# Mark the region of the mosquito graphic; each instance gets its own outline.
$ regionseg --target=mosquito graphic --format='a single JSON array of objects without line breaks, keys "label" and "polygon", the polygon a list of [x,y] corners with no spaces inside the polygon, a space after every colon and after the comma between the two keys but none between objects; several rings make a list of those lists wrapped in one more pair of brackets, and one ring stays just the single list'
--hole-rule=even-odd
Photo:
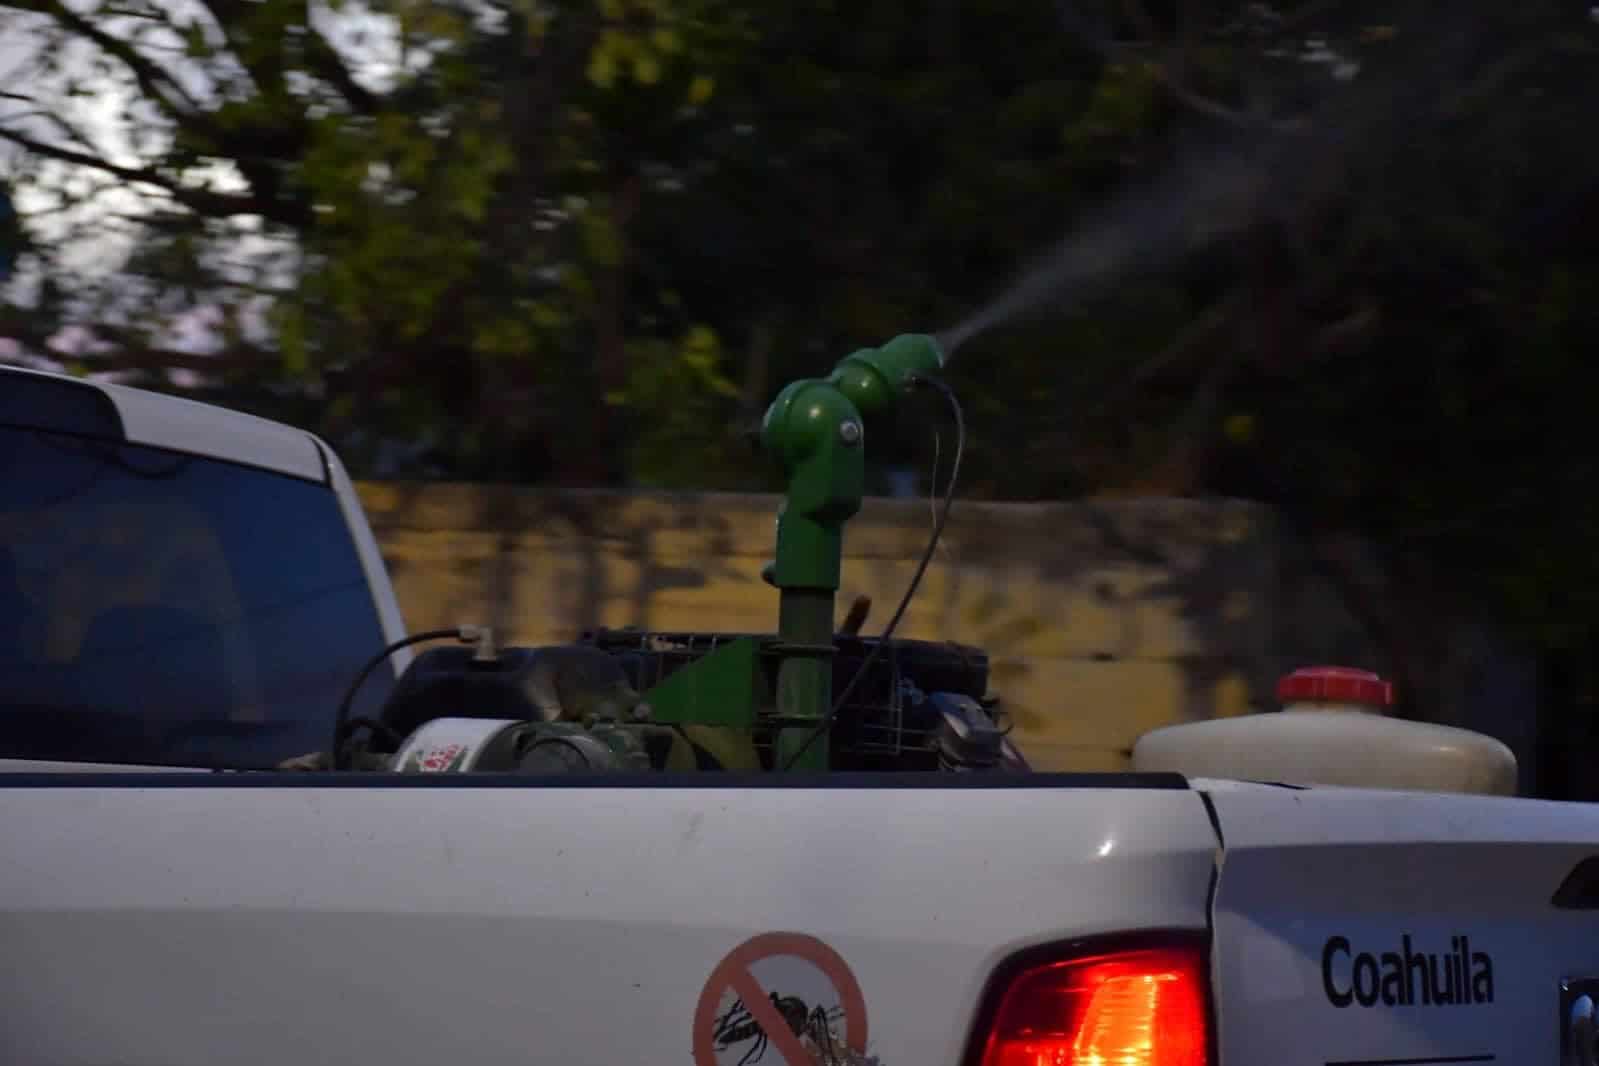
[{"label": "mosquito graphic", "polygon": [[[843,1019],[843,1008],[809,1007],[801,998],[770,992],[769,999],[792,1033],[821,1052],[820,1066],[846,1066],[849,1060],[839,1058],[834,1046],[832,1026]],[[718,1052],[748,1041],[754,1042],[739,1060],[737,1066],[749,1066],[760,1061],[769,1047],[769,1036],[739,998],[716,1020],[713,1035]]]}]

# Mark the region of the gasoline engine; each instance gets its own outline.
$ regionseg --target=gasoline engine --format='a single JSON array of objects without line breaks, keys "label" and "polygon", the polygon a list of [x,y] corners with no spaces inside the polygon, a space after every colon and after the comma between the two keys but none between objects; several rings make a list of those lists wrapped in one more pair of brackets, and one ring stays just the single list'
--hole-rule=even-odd
[{"label": "gasoline engine", "polygon": [[[950,643],[894,639],[893,634],[932,557],[952,500],[965,435],[959,404],[935,374],[944,365],[940,346],[931,336],[910,334],[843,358],[827,378],[796,381],[779,392],[762,421],[761,440],[786,473],[786,495],[777,517],[776,551],[762,575],[780,594],[776,634],[646,632],[635,629],[589,631],[571,644],[531,648],[498,646],[492,631],[472,626],[416,633],[375,656],[353,683],[336,717],[330,753],[290,761],[283,768],[422,773],[729,772],[930,770],[955,772],[1026,771],[1026,761],[1006,736],[1005,719],[988,693],[988,658],[981,649]],[[950,483],[919,567],[880,637],[859,635],[870,602],[858,598],[843,626],[835,628],[835,599],[840,583],[844,524],[861,508],[865,481],[865,422],[917,387],[942,392],[956,421],[957,448]],[[401,677],[376,718],[348,718],[349,708],[364,678],[399,647],[443,638],[457,641],[419,654]]]}]

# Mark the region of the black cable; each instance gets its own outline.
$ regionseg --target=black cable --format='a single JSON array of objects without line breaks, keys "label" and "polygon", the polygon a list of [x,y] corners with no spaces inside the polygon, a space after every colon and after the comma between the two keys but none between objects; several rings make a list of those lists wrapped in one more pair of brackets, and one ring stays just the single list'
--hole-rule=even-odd
[{"label": "black cable", "polygon": [[352,735],[359,729],[364,728],[376,736],[380,736],[396,752],[406,738],[385,724],[373,718],[362,716],[357,716],[346,720],[346,731]]},{"label": "black cable", "polygon": [[953,389],[939,379],[917,375],[911,378],[910,385],[933,388],[943,395],[950,408],[956,431],[956,444],[951,472],[944,499],[927,545],[915,571],[895,611],[875,645],[861,664],[828,713],[807,736],[802,744],[783,765],[783,771],[789,770],[817,739],[827,732],[852,693],[891,638],[915,594],[937,548],[953,502],[965,445],[965,429],[962,409]]},{"label": "black cable", "polygon": [[341,770],[341,750],[346,722],[357,691],[374,669],[385,661],[396,651],[408,646],[431,640],[444,639],[464,639],[463,629],[459,627],[430,630],[410,635],[392,643],[368,661],[349,687],[338,709],[333,730],[329,759],[330,769]]}]

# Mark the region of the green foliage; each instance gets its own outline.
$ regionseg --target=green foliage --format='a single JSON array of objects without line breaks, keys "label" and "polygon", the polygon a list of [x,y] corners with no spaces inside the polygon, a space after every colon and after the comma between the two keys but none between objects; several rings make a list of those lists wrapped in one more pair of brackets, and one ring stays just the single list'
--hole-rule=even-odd
[{"label": "green foliage", "polygon": [[607,398],[612,403],[626,408],[632,416],[628,467],[634,484],[643,487],[693,491],[738,469],[742,450],[726,430],[739,391],[727,372],[727,357],[714,330],[696,325],[675,341],[638,341],[630,352],[633,371],[628,388]]},{"label": "green foliage", "polygon": [[[0,117],[0,132],[22,147],[12,180],[51,206],[26,220],[37,299],[5,309],[5,330],[37,351],[65,324],[92,328],[106,345],[79,356],[86,369],[194,365],[162,340],[166,325],[203,306],[238,324],[265,298],[264,335],[231,325],[214,368],[231,396],[305,413],[360,472],[717,488],[759,484],[765,466],[739,435],[786,378],[823,372],[843,353],[903,331],[952,327],[1068,234],[1115,222],[1132,267],[1084,253],[1078,284],[1044,294],[1032,311],[973,340],[953,365],[971,426],[966,488],[981,494],[1041,498],[1096,491],[1226,492],[1272,500],[1311,529],[1359,529],[1468,580],[1485,602],[1552,642],[1589,627],[1596,471],[1586,430],[1598,277],[1585,184],[1599,162],[1586,118],[1596,27],[1577,9],[1543,0],[1451,14],[1360,4],[1136,4],[1036,0],[898,5],[697,0],[503,0],[482,5],[423,0],[383,7],[413,61],[382,85],[362,80],[361,44],[334,43],[326,16],[285,0],[206,6],[203,18],[16,1],[40,16],[37,109],[63,115],[104,88],[61,65],[70,44],[138,102],[124,118],[136,164],[101,144],[104,167],[61,171],[69,132]],[[54,223],[110,186],[147,197],[136,249],[120,271],[91,277],[53,247],[71,236]],[[1185,165],[1188,177],[1153,201],[1107,206]],[[382,440],[424,444],[412,466],[379,465]],[[1248,164],[1258,183],[1236,180],[1211,156]],[[239,266],[241,237],[276,248]],[[919,415],[895,434],[926,437]]]}]

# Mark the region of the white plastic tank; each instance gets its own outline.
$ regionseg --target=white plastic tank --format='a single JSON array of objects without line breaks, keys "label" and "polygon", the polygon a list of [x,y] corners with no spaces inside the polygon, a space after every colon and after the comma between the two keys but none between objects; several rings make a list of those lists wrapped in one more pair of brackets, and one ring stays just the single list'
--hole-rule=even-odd
[{"label": "white plastic tank", "polygon": [[1342,667],[1327,666],[1299,669],[1281,679],[1276,690],[1282,711],[1168,726],[1143,734],[1133,747],[1133,770],[1175,772],[1193,777],[1418,791],[1516,795],[1518,763],[1509,748],[1495,738],[1460,728],[1395,719],[1385,715],[1393,703],[1393,686],[1375,673]]}]

